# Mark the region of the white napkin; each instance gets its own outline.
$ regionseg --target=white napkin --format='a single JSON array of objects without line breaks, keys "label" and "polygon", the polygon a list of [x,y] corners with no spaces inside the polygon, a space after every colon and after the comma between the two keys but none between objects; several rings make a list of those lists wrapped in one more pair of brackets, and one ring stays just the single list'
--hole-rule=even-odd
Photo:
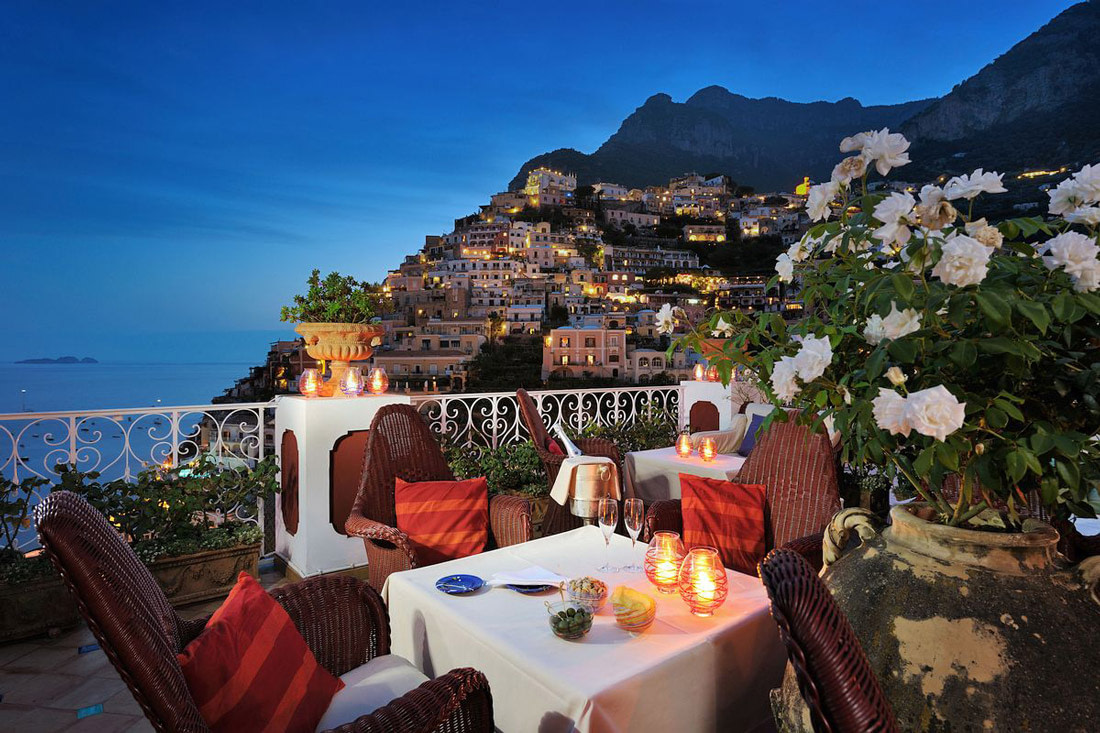
[{"label": "white napkin", "polygon": [[532,586],[539,585],[552,585],[557,586],[569,579],[538,566],[532,566],[519,571],[502,572],[496,573],[488,580],[488,586],[509,585]]}]

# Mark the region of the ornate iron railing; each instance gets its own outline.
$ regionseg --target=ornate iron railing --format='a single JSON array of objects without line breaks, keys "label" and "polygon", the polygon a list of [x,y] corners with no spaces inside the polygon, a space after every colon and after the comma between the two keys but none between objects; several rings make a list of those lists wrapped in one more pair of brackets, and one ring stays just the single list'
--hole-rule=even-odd
[{"label": "ornate iron railing", "polygon": [[[413,397],[413,402],[442,442],[473,447],[496,447],[526,440],[530,437],[522,423],[514,393],[496,392],[492,393],[450,394]],[[552,426],[559,421],[578,432],[591,424],[609,425],[630,422],[640,417],[664,413],[678,416],[681,398],[679,386],[645,387],[538,391],[530,392],[547,424]]]},{"label": "ornate iron railing", "polygon": [[82,471],[96,471],[105,479],[131,479],[145,467],[156,464],[175,466],[203,455],[225,462],[261,460],[271,449],[267,431],[273,424],[274,402],[234,404],[30,413],[0,414],[0,475],[16,481],[32,475],[51,480],[57,478],[57,464],[70,464]]}]

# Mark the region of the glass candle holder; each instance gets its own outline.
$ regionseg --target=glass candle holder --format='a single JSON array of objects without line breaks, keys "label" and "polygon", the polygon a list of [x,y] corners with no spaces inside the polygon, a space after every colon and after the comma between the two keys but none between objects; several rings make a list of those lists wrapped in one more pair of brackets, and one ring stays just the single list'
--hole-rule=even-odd
[{"label": "glass candle holder", "polygon": [[348,396],[353,397],[361,395],[365,387],[363,376],[359,367],[351,366],[344,373],[341,377],[339,383],[339,390]]},{"label": "glass candle holder", "polygon": [[702,546],[691,549],[683,561],[678,574],[678,587],[681,597],[687,604],[693,615],[704,617],[711,616],[724,602],[728,594],[728,582],[726,572],[715,548]]},{"label": "glass candle holder", "polygon": [[384,368],[380,367],[375,367],[370,373],[368,380],[368,386],[369,392],[373,395],[380,395],[385,393],[389,386],[389,380]]},{"label": "glass candle holder", "polygon": [[717,454],[715,439],[708,437],[704,438],[700,446],[699,453],[702,460],[706,462],[710,462],[714,460]]},{"label": "glass candle holder", "polygon": [[705,366],[701,363],[697,363],[693,369],[693,379],[696,381],[706,381],[706,374],[707,370]]},{"label": "glass candle holder", "polygon": [[648,546],[644,562],[644,570],[647,577],[660,593],[672,594],[677,590],[680,566],[685,555],[683,544],[678,533],[667,531],[660,531],[655,533]]},{"label": "glass candle holder", "polygon": [[715,382],[720,381],[719,373],[717,367],[712,365],[707,368],[706,373],[706,381]]},{"label": "glass candle holder", "polygon": [[314,368],[309,368],[304,370],[299,377],[298,382],[299,391],[303,396],[310,397],[316,396],[320,393],[321,383],[321,378],[318,370]]},{"label": "glass candle holder", "polygon": [[688,458],[692,454],[693,448],[692,441],[688,430],[684,430],[679,435],[675,444],[676,453],[681,458]]}]

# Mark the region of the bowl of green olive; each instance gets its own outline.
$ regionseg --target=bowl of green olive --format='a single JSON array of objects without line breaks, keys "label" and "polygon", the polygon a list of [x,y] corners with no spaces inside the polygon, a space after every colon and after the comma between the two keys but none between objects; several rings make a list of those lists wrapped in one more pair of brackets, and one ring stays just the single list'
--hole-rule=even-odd
[{"label": "bowl of green olive", "polygon": [[546,606],[549,614],[549,623],[554,634],[560,638],[570,640],[581,638],[592,628],[593,614],[584,604],[573,601],[559,601],[557,602],[548,602]]}]

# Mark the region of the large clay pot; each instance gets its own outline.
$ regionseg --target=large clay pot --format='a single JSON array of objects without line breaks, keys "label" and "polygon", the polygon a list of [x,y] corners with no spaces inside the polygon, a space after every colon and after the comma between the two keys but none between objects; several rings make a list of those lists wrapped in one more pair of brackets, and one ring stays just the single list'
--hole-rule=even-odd
[{"label": "large clay pot", "polygon": [[[901,731],[1094,731],[1100,718],[1100,647],[1095,638],[1100,625],[1100,603],[1095,586],[1100,579],[1100,556],[1068,568],[1056,549],[1059,534],[1047,524],[1028,519],[1023,532],[1003,533],[956,529],[920,518],[923,506],[894,506],[889,527],[879,535],[857,509],[838,514],[829,530],[833,552],[844,546],[848,529],[858,529],[862,544],[844,552],[824,571],[823,577],[853,627],[896,715]],[[789,666],[782,689],[773,701],[780,729],[811,731],[810,721]]]},{"label": "large clay pot", "polygon": [[330,377],[323,385],[321,395],[330,396],[337,391],[340,379],[349,366],[349,362],[365,360],[370,356],[374,347],[380,344],[384,331],[383,326],[371,324],[337,323],[300,323],[295,330],[305,338],[307,354],[314,359],[330,362]]}]

